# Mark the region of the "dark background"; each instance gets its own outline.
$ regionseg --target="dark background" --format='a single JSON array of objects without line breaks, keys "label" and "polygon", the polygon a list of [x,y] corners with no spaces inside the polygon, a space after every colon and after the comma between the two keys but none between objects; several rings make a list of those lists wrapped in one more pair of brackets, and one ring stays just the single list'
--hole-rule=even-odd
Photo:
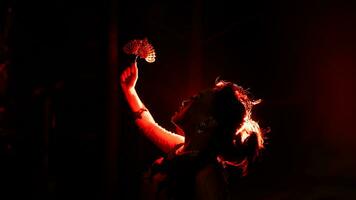
[{"label": "dark background", "polygon": [[354,155],[356,151],[355,60],[355,39],[356,3],[352,1],[205,1],[201,0],[187,1],[72,1],[66,0],[38,1],[22,1],[6,0],[0,2],[0,62],[7,68],[1,72],[0,131],[0,199],[36,198],[41,199],[135,199],[139,197],[140,178],[153,161],[163,154],[139,133],[132,120],[130,113],[118,87],[118,76],[127,64],[127,58],[122,52],[122,47],[128,40],[146,37],[156,47],[157,61],[152,64],[139,61],[139,78],[137,89],[143,101],[160,124],[171,131],[170,117],[179,106],[181,101],[201,90],[213,86],[216,77],[235,82],[249,89],[255,98],[260,98],[264,101],[256,107],[254,115],[262,127],[270,127],[263,156],[249,176],[231,181],[232,199],[356,199],[356,160]]}]

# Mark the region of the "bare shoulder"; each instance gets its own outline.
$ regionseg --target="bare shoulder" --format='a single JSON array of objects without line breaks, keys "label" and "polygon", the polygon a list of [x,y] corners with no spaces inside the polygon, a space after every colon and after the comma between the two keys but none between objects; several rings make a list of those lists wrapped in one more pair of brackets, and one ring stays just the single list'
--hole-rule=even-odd
[{"label": "bare shoulder", "polygon": [[228,199],[227,190],[227,186],[220,168],[214,165],[207,165],[198,172],[196,176],[196,195],[197,199],[216,200],[216,199],[223,200]]}]

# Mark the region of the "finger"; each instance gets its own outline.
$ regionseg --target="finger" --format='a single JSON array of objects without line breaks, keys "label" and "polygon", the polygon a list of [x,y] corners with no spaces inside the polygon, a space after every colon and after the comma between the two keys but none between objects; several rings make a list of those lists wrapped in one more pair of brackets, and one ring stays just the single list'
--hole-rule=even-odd
[{"label": "finger", "polygon": [[127,71],[126,69],[123,73],[124,81],[127,79]]},{"label": "finger", "polygon": [[134,76],[135,76],[135,73],[134,66],[131,66],[130,69],[131,75]]},{"label": "finger", "polygon": [[122,82],[125,82],[126,78],[124,74],[122,74],[121,79]]},{"label": "finger", "polygon": [[125,76],[124,72],[122,73],[120,79],[121,77],[121,82],[124,82],[125,80]]},{"label": "finger", "polygon": [[137,75],[138,71],[137,65],[136,61],[133,66],[131,68],[132,73],[135,75]]},{"label": "finger", "polygon": [[127,69],[127,76],[130,76],[131,74],[131,68],[129,66]]}]

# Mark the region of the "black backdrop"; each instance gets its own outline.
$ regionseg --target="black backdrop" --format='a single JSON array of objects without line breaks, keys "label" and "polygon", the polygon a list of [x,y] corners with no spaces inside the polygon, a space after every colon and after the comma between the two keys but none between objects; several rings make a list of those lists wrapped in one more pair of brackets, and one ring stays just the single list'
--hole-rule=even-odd
[{"label": "black backdrop", "polygon": [[6,108],[5,119],[1,121],[1,199],[25,197],[33,197],[41,199],[67,199],[71,197],[82,199],[135,199],[139,197],[139,179],[154,159],[163,154],[141,135],[133,123],[119,89],[117,79],[127,60],[120,48],[130,39],[147,37],[157,49],[157,62],[151,64],[141,62],[137,89],[144,102],[161,125],[173,131],[169,118],[183,99],[205,88],[212,86],[216,77],[233,81],[249,89],[256,98],[262,98],[263,102],[257,106],[254,114],[261,126],[271,128],[262,159],[249,176],[232,182],[233,199],[352,199],[356,197],[356,162],[353,155],[356,149],[355,114],[355,35],[356,4],[351,1],[270,1],[266,2],[250,1],[117,1],[38,1],[2,1],[1,15],[5,18],[7,6],[12,8],[12,23],[9,40],[11,62],[7,67],[9,77],[6,94],[2,96],[1,105]]}]

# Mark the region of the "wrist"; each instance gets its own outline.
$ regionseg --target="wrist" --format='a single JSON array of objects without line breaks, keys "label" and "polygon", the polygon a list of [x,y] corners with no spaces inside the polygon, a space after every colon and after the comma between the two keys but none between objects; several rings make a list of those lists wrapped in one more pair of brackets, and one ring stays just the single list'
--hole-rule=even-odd
[{"label": "wrist", "polygon": [[136,91],[134,87],[130,88],[123,88],[123,93],[126,95],[135,95],[136,93]]}]

